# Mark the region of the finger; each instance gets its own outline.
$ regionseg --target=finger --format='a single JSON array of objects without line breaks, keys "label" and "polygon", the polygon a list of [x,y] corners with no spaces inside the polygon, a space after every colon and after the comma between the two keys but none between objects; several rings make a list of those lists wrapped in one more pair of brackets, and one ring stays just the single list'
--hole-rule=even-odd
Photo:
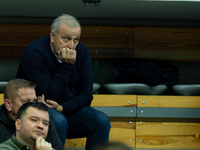
[{"label": "finger", "polygon": [[40,145],[42,138],[43,137],[38,137],[36,140],[36,146],[39,145]]},{"label": "finger", "polygon": [[58,52],[58,53],[59,58],[62,54],[63,49],[60,49]]},{"label": "finger", "polygon": [[63,48],[62,51],[63,54],[67,53],[66,52],[66,48]]},{"label": "finger", "polygon": [[76,51],[72,49],[70,49],[70,55],[76,55]]},{"label": "finger", "polygon": [[46,100],[47,103],[50,104],[54,105],[55,103],[55,101],[51,100]]},{"label": "finger", "polygon": [[47,101],[47,103],[48,107],[55,108],[57,107],[55,103],[51,101]]},{"label": "finger", "polygon": [[37,101],[37,102],[41,102],[42,97],[40,96],[38,96]]},{"label": "finger", "polygon": [[56,108],[58,105],[59,104],[55,101],[51,100],[47,100],[47,103],[55,106]]},{"label": "finger", "polygon": [[42,96],[38,96],[38,100],[36,101],[41,102],[46,102],[44,100],[45,98],[43,93]]},{"label": "finger", "polygon": [[45,97],[43,93],[42,96],[42,100],[45,101]]}]

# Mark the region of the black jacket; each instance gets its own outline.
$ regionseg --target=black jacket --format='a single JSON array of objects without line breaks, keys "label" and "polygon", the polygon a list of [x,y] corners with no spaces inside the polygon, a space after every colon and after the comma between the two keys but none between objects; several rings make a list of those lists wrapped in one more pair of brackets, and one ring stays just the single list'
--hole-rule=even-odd
[{"label": "black jacket", "polygon": [[[12,137],[12,136],[15,132],[15,121],[11,118],[9,116],[7,112],[7,110],[4,104],[3,103],[0,107],[0,143],[1,143],[7,140]],[[52,144],[53,148],[55,148],[57,150],[62,150],[64,149],[58,135],[54,125],[52,121],[50,119],[49,129],[48,134],[46,140],[47,141]]]}]

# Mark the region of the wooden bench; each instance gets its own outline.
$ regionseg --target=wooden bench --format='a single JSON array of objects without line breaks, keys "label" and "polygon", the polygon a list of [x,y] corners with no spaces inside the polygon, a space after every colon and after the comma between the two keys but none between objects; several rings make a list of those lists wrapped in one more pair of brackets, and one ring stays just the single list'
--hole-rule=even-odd
[{"label": "wooden bench", "polygon": [[[110,141],[120,141],[129,145],[132,147],[135,147],[135,124],[136,110],[136,106],[137,96],[135,95],[98,95],[94,94],[94,99],[91,105],[93,107],[106,113],[109,117],[111,121]],[[79,138],[75,139],[66,139],[65,147],[83,147],[85,146],[86,138]],[[0,94],[0,103],[3,103],[3,94]]]},{"label": "wooden bench", "polygon": [[[193,149],[200,148],[200,96],[166,96],[132,95],[106,95],[94,94],[94,99],[91,106],[106,113],[109,117],[111,121],[110,141],[120,141],[134,148],[186,148]],[[86,138],[78,138],[76,139],[66,139],[65,147],[85,147]],[[0,94],[0,102],[2,103],[3,94]]]},{"label": "wooden bench", "polygon": [[138,98],[137,107],[136,132],[136,148],[190,148],[188,149],[195,148],[200,148],[200,96],[147,96],[139,95]]}]

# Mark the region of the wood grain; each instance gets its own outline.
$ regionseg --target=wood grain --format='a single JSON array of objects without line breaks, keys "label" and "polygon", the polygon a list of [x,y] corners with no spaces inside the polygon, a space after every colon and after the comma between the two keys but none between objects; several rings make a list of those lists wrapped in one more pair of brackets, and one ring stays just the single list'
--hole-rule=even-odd
[{"label": "wood grain", "polygon": [[111,106],[119,107],[117,106],[128,107],[133,107],[137,105],[137,95],[119,95],[105,94],[107,95],[101,94],[93,94],[94,98],[92,102],[91,106],[110,106],[113,107]]},{"label": "wood grain", "polygon": [[183,123],[179,123],[173,122],[174,123],[164,122],[136,122],[136,148],[199,148],[200,146],[200,137],[199,139],[200,131],[200,123],[186,123],[188,122]]},{"label": "wood grain", "polygon": [[111,26],[82,26],[82,33],[80,42],[84,43],[87,47],[92,48],[133,48],[133,27],[129,27]]},{"label": "wood grain", "polygon": [[200,97],[198,96],[145,96],[139,95],[138,98],[138,107],[169,107],[174,108],[172,107],[181,108],[200,108]]},{"label": "wood grain", "polygon": [[135,27],[134,30],[134,57],[150,59],[172,60],[185,61],[200,61],[200,43],[199,45],[200,37],[200,28],[178,28],[158,27]]},{"label": "wood grain", "polygon": [[0,105],[4,103],[4,94],[0,94]]}]

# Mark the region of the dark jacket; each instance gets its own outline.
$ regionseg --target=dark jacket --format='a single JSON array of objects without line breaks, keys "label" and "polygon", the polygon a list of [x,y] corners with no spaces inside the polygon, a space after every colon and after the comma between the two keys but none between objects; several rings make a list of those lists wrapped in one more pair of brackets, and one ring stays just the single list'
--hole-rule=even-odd
[{"label": "dark jacket", "polygon": [[[7,112],[7,110],[4,104],[3,103],[0,107],[0,143],[1,143],[7,140],[12,137],[12,136],[15,132],[15,121],[11,118],[9,116]],[[50,121],[48,134],[46,140],[47,141],[52,144],[53,148],[57,149],[55,150],[60,150],[65,149],[62,146],[62,144],[60,140],[54,125],[52,121]]]}]

